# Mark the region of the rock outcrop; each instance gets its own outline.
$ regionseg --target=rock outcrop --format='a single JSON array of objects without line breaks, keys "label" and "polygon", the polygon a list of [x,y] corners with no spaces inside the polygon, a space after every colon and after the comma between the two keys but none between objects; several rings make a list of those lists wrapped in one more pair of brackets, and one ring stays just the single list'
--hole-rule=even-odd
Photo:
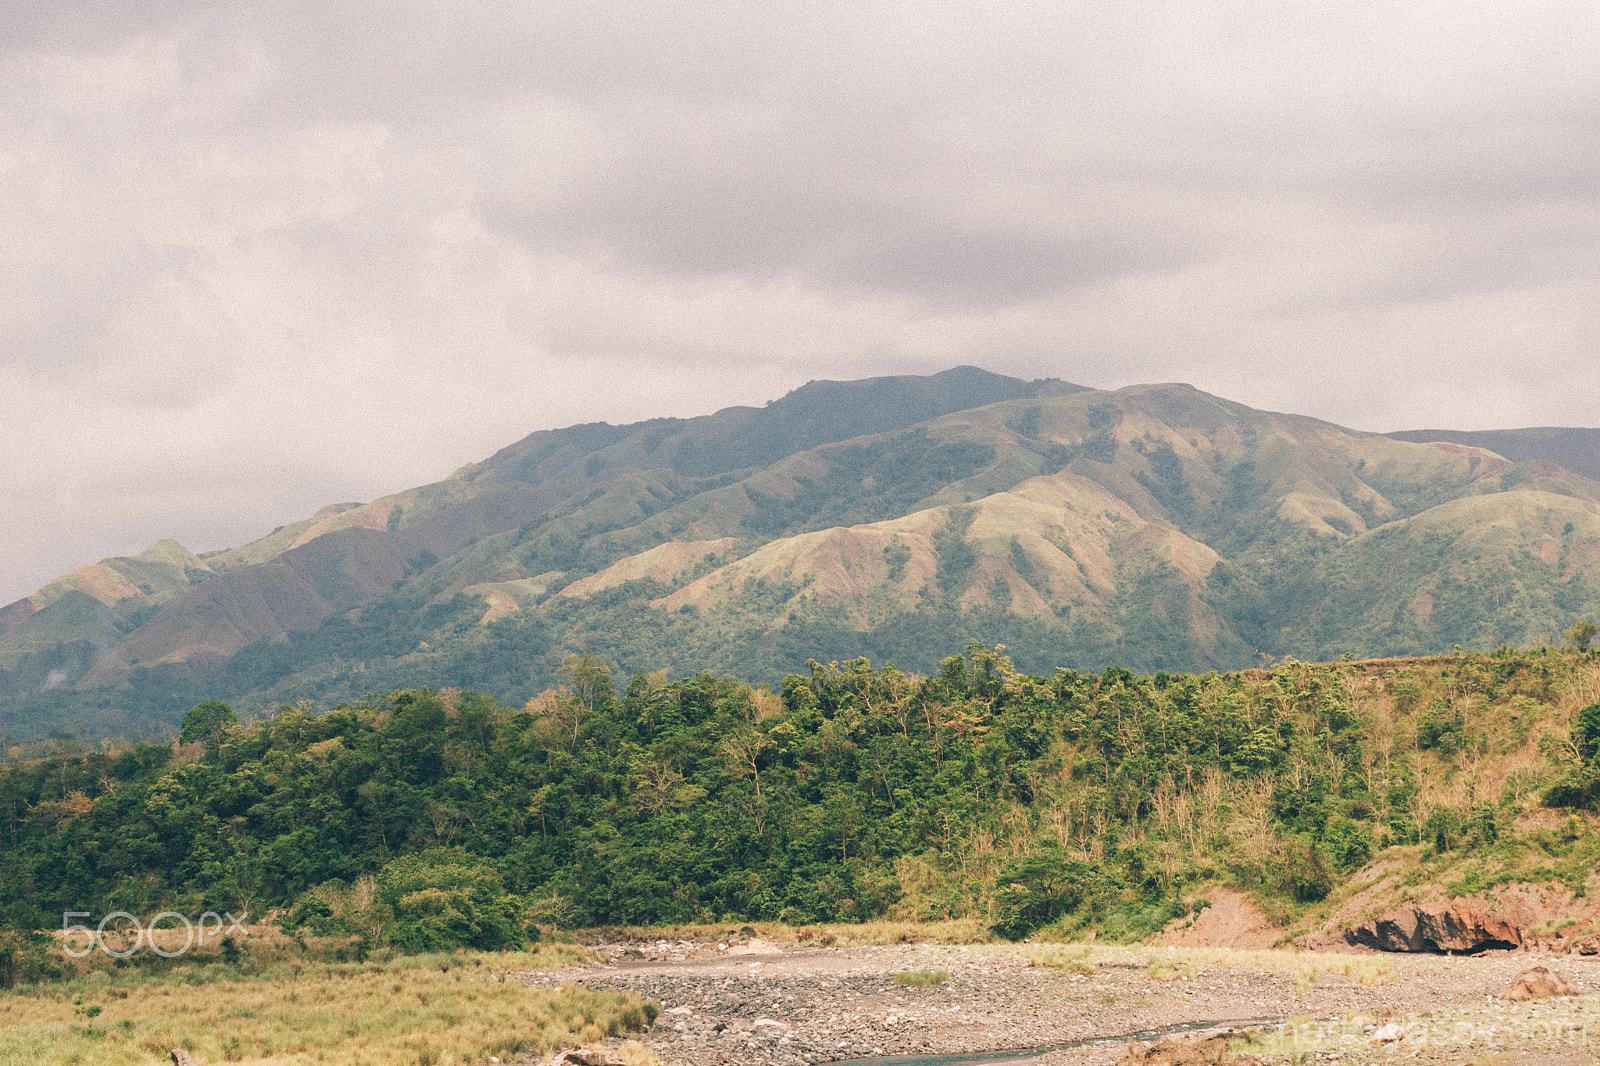
[{"label": "rock outcrop", "polygon": [[1543,966],[1535,966],[1524,971],[1515,978],[1501,998],[1516,1001],[1578,995],[1582,993],[1561,975]]},{"label": "rock outcrop", "polygon": [[1498,914],[1483,910],[1463,900],[1450,900],[1424,904],[1407,904],[1347,930],[1344,935],[1346,943],[1392,952],[1446,954],[1475,954],[1483,951],[1513,949],[1522,946],[1526,934],[1520,926]]},{"label": "rock outcrop", "polygon": [[1575,953],[1582,956],[1592,956],[1600,954],[1600,935],[1590,935],[1567,944],[1566,953]]}]

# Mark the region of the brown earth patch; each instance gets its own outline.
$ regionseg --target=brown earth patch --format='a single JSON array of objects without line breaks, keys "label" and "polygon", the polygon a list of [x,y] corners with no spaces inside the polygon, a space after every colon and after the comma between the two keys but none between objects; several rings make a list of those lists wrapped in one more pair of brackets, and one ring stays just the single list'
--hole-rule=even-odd
[{"label": "brown earth patch", "polygon": [[24,597],[0,609],[0,635],[19,625],[39,609],[30,597]]},{"label": "brown earth patch", "polygon": [[1424,592],[1416,596],[1412,603],[1412,607],[1415,618],[1419,625],[1425,625],[1429,623],[1434,605],[1434,599],[1430,593]]},{"label": "brown earth patch", "polygon": [[1273,924],[1266,914],[1244,893],[1231,889],[1218,889],[1211,892],[1212,903],[1190,918],[1176,919],[1151,941],[1155,944],[1191,947],[1218,947],[1259,949],[1272,947],[1284,937],[1284,931]]}]

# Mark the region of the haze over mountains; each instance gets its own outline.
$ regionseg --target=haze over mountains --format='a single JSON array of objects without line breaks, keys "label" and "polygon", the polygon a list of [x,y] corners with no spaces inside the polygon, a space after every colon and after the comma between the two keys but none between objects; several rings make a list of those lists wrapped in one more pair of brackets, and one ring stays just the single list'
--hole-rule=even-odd
[{"label": "haze over mountains", "polygon": [[762,408],[731,408],[704,417],[540,431],[439,482],[363,504],[335,504],[240,548],[197,556],[168,539],[137,555],[78,568],[0,611],[0,728],[20,737],[63,728],[92,734],[159,731],[200,699],[220,695],[247,713],[302,698],[352,697],[412,684],[455,685],[521,701],[552,683],[566,655],[594,651],[627,673],[705,666],[772,678],[816,660],[867,655],[924,673],[972,639],[1003,643],[1022,669],[1200,669],[1248,666],[1264,655],[1311,659],[1417,653],[1544,641],[1600,607],[1600,431],[1565,429],[1367,434],[1303,416],[1262,412],[1176,384],[1097,391],[1055,380],[1026,382],[965,366],[931,376],[812,383]]}]

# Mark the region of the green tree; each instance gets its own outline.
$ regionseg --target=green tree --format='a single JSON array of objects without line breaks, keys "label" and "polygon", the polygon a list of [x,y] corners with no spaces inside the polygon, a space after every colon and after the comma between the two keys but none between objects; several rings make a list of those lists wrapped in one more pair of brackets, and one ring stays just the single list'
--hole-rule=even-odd
[{"label": "green tree", "polygon": [[228,704],[214,699],[199,704],[185,715],[181,725],[180,742],[186,744],[200,742],[215,746],[226,732],[228,726],[238,724],[238,718]]},{"label": "green tree", "polygon": [[1575,624],[1568,629],[1565,634],[1566,645],[1576,650],[1586,650],[1600,629],[1594,621],[1586,619]]}]

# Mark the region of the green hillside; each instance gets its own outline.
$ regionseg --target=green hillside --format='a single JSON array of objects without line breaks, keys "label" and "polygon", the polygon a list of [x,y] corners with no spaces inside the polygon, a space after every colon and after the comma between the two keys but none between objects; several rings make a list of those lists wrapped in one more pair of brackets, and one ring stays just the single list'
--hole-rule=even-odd
[{"label": "green hillside", "polygon": [[167,541],[136,558],[87,566],[0,613],[0,729],[22,738],[64,728],[98,735],[159,730],[201,699],[220,695],[250,713],[305,699],[330,701],[421,685],[479,689],[518,705],[550,686],[567,655],[596,653],[627,674],[704,669],[775,680],[813,660],[870,656],[925,675],[937,669],[937,649],[1002,641],[1022,669],[1238,669],[1268,658],[1409,655],[1545,643],[1582,617],[1600,617],[1600,484],[1550,462],[1526,462],[1456,443],[1416,443],[1246,407],[1182,385],[1144,385],[1106,392],[961,368],[930,377],[813,383],[763,408],[734,408],[701,418],[539,432],[440,482],[367,503],[334,505],[247,546],[197,558]]},{"label": "green hillside", "polygon": [[[1012,937],[1050,926],[1054,936],[1142,937],[1224,886],[1246,890],[1290,931],[1327,928],[1401,893],[1440,887],[1462,896],[1527,885],[1555,907],[1591,891],[1600,849],[1600,653],[1568,649],[1313,665],[1291,662],[1232,674],[1020,673],[1001,652],[973,645],[921,680],[861,659],[811,667],[769,689],[698,671],[678,679],[638,674],[618,691],[602,663],[573,658],[562,689],[519,708],[453,689],[396,691],[315,715],[295,707],[248,726],[229,724],[226,708],[197,708],[183,741],[84,753],[65,741],[53,755],[0,768],[0,921],[65,910],[152,912],[293,906],[290,925],[421,944],[493,917],[561,924],[970,918]],[[384,899],[385,913],[363,911],[354,884],[444,865],[496,887],[492,900],[446,880],[449,898]],[[1594,909],[1573,902],[1571,936],[1593,931]],[[446,904],[461,914],[449,924],[430,920]]]}]

